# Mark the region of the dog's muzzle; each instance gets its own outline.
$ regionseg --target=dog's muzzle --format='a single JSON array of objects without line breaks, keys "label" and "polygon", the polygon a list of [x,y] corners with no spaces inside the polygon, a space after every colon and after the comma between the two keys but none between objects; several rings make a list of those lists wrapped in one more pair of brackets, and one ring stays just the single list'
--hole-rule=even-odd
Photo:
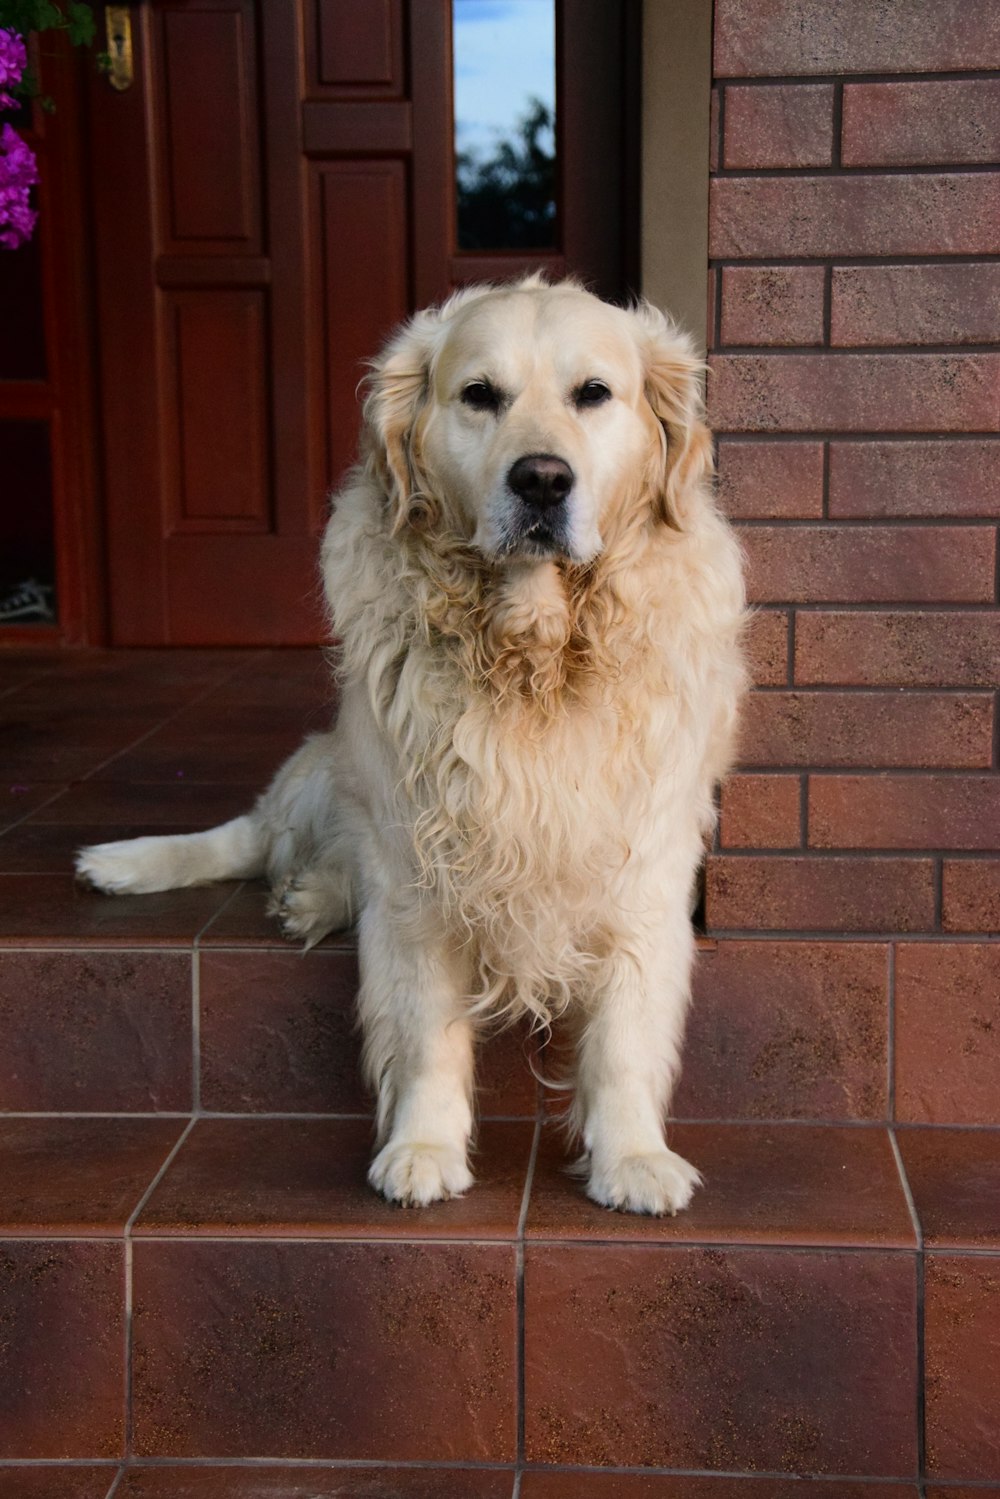
[{"label": "dog's muzzle", "polygon": [[545,556],[567,551],[569,535],[568,499],[574,486],[575,476],[569,464],[557,456],[548,454],[524,455],[512,465],[507,475],[506,484],[516,500],[509,537],[509,550]]}]

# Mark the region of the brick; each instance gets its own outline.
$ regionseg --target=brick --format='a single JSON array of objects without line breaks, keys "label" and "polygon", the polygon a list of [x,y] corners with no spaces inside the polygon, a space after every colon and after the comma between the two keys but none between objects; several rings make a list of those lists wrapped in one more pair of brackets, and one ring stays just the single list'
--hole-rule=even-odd
[{"label": "brick", "polygon": [[963,80],[849,84],[844,87],[841,160],[844,166],[878,166],[995,163],[1000,159],[1000,79],[967,79]]},{"label": "brick", "polygon": [[740,761],[743,766],[881,766],[974,768],[991,766],[993,746],[993,694],[962,695],[953,693],[841,692],[828,690],[817,692],[760,692],[752,694],[744,710],[740,742]]},{"label": "brick", "polygon": [[710,360],[709,407],[712,423],[719,431],[806,432],[994,432],[1000,419],[1000,355],[994,354],[714,354]]},{"label": "brick", "polygon": [[759,610],[751,616],[745,639],[745,650],[751,681],[759,686],[784,684],[787,680],[788,664],[788,611]]},{"label": "brick", "polygon": [[765,855],[709,855],[706,867],[706,908],[708,931],[749,930],[839,932],[902,932],[931,930],[934,918],[933,865],[930,859],[852,858]]},{"label": "brick", "polygon": [[878,775],[815,775],[809,779],[809,846],[814,848],[993,850],[1000,847],[1000,776],[980,775],[886,774]]},{"label": "brick", "polygon": [[[942,929],[949,932],[1000,934],[1000,859],[946,859],[943,863]],[[1000,1098],[1000,1079],[998,1079],[998,1098]]]},{"label": "brick", "polygon": [[726,88],[725,97],[725,135],[723,147],[724,168],[795,168],[831,165],[833,158],[833,119],[834,89],[832,84],[816,85],[782,85]]},{"label": "brick", "polygon": [[900,943],[896,955],[895,994],[896,1016],[896,1117],[907,1122],[962,1124],[995,1124],[1000,1121],[1000,946],[993,943]]},{"label": "brick", "polygon": [[714,259],[803,258],[945,254],[994,254],[1000,234],[1000,173],[923,173],[911,175],[716,178],[710,186],[710,254]]},{"label": "brick", "polygon": [[994,583],[994,532],[987,527],[907,526],[856,526],[847,528],[788,524],[783,526],[754,525],[740,528],[748,566],[748,590],[752,602],[992,602]]},{"label": "brick", "polygon": [[801,845],[801,782],[798,776],[736,773],[729,776],[722,786],[720,813],[720,840],[723,847],[795,848]]},{"label": "brick", "polygon": [[694,998],[686,1039],[684,1069],[671,1108],[678,1118],[755,1118],[860,1119],[884,1118],[887,1112],[888,992],[888,949],[883,943],[759,940],[720,940],[714,951],[701,955],[695,969]]},{"label": "brick", "polygon": [[934,0],[934,4],[914,5],[911,0],[838,0],[834,6],[827,0],[716,0],[714,71],[716,76],[802,75],[861,72],[925,72],[1000,68],[1000,15],[993,0]]},{"label": "brick", "polygon": [[988,264],[833,268],[831,314],[831,343],[836,346],[947,344],[989,344],[1000,338],[1000,264]]},{"label": "brick", "polygon": [[829,510],[830,518],[931,516],[1000,517],[1000,441],[942,439],[933,441],[863,442],[835,442],[830,445],[830,477]]},{"label": "brick", "polygon": [[1000,614],[993,612],[829,612],[801,612],[796,620],[795,679],[798,684],[990,687],[995,685],[1000,654]]},{"label": "brick", "polygon": [[756,345],[785,346],[822,344],[824,340],[824,290],[825,272],[822,267],[728,267],[722,271],[722,307],[721,340],[723,345]]},{"label": "brick", "polygon": [[821,518],[823,511],[823,444],[819,442],[740,441],[722,439],[718,448],[718,495],[726,514],[733,519],[766,519]]}]

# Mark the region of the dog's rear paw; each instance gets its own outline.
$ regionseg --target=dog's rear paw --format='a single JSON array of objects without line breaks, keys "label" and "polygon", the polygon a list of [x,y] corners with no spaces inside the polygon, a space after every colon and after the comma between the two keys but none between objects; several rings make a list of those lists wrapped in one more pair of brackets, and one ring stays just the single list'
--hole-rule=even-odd
[{"label": "dog's rear paw", "polygon": [[474,1183],[463,1149],[448,1145],[413,1142],[394,1142],[390,1140],[373,1161],[368,1174],[369,1183],[389,1200],[408,1206],[424,1206],[436,1201],[461,1195]]},{"label": "dog's rear paw", "polygon": [[697,1170],[676,1153],[665,1148],[659,1151],[625,1157],[603,1170],[592,1170],[587,1190],[589,1196],[602,1205],[624,1211],[657,1215],[673,1214],[684,1209],[689,1204],[695,1188],[701,1184],[701,1177]]},{"label": "dog's rear paw", "polygon": [[125,894],[146,893],[163,887],[151,880],[148,857],[143,857],[143,850],[136,845],[152,843],[152,839],[134,839],[95,845],[83,848],[76,854],[75,865],[76,875],[83,882],[98,890],[108,894]]},{"label": "dog's rear paw", "polygon": [[343,879],[338,876],[327,877],[322,874],[307,871],[289,879],[273,896],[268,908],[269,914],[277,917],[283,934],[289,941],[302,941],[308,950],[331,932],[342,929],[350,924],[350,912],[345,896]]}]

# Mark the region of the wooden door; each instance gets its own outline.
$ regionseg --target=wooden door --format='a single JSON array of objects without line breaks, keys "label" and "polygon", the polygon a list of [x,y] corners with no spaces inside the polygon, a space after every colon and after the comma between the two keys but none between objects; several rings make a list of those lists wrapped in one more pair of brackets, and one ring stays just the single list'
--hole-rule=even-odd
[{"label": "wooden door", "polygon": [[121,94],[95,79],[90,101],[112,640],[121,644],[295,644],[323,638],[315,561],[330,488],[355,456],[357,388],[364,364],[396,321],[460,283],[544,263],[556,274],[572,268],[611,294],[623,287],[626,131],[623,101],[631,6],[571,0],[560,28],[564,235],[558,252],[532,256],[455,253],[449,0],[158,0],[132,8],[135,83]]}]

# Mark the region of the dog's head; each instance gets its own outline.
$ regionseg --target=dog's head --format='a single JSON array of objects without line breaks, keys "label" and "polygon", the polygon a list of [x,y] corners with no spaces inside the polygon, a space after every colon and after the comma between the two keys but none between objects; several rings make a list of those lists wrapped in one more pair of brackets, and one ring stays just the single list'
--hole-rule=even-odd
[{"label": "dog's head", "polygon": [[562,559],[586,564],[602,553],[608,533],[626,508],[643,507],[653,520],[684,529],[686,497],[710,464],[710,439],[701,419],[700,366],[688,339],[647,303],[629,310],[607,305],[571,282],[552,286],[532,278],[513,287],[470,288],[435,310],[419,314],[397,334],[374,364],[365,409],[369,449],[392,508],[394,528],[444,526],[493,562]]}]

